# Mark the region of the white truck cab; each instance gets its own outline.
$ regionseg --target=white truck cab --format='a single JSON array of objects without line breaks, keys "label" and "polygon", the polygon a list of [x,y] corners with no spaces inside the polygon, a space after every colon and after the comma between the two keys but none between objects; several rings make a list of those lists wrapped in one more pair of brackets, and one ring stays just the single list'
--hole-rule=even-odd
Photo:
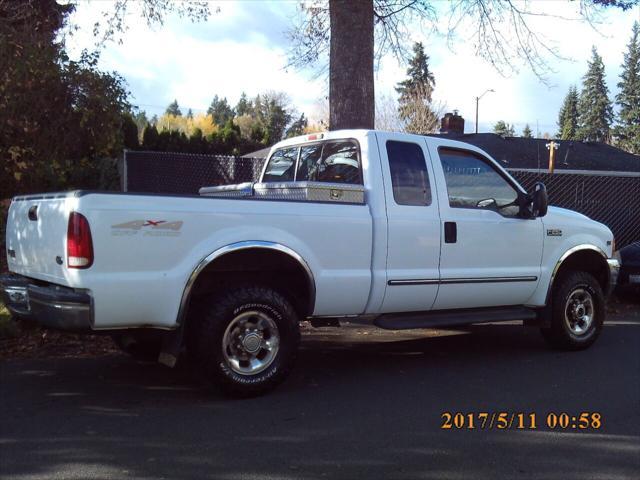
[{"label": "white truck cab", "polygon": [[6,306],[16,315],[31,316],[45,326],[85,332],[108,331],[130,352],[154,343],[162,362],[172,364],[183,349],[191,350],[208,376],[226,389],[241,394],[261,393],[281,381],[291,366],[299,339],[299,321],[332,324],[346,318],[390,329],[423,328],[515,319],[537,325],[552,346],[579,350],[593,344],[603,327],[606,296],[615,285],[619,264],[614,255],[614,238],[609,228],[573,211],[547,206],[546,191],[541,183],[529,194],[496,161],[475,146],[443,138],[365,130],[313,134],[285,140],[273,146],[258,183],[201,188],[200,195],[172,196],[82,191],[15,197],[10,205],[7,229],[7,255],[10,274],[0,278]]}]

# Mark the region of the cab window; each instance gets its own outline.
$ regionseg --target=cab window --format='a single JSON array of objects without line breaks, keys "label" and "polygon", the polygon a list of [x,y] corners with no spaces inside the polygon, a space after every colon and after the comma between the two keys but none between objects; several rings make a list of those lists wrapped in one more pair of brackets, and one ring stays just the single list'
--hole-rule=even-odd
[{"label": "cab window", "polygon": [[334,183],[357,184],[363,184],[358,144],[353,141],[347,140],[343,141],[330,141],[301,147],[299,164],[296,181],[308,181]]},{"label": "cab window", "polygon": [[297,146],[292,148],[285,148],[276,150],[270,158],[263,176],[263,182],[288,182],[294,180],[295,168],[299,149]]},{"label": "cab window", "polygon": [[449,205],[453,208],[488,209],[496,211],[504,216],[517,216],[520,208],[517,204],[518,192],[503,176],[499,174],[489,161],[475,153],[461,150],[441,148],[439,154],[444,173],[448,195]]},{"label": "cab window", "polygon": [[422,148],[414,143],[395,141],[387,141],[386,147],[389,164],[394,200],[398,205],[427,206],[431,204],[431,193],[425,159]]}]

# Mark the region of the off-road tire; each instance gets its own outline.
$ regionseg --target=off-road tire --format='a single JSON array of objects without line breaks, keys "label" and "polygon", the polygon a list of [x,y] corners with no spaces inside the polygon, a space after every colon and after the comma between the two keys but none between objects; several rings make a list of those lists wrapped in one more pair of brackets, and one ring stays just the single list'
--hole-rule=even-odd
[{"label": "off-road tire", "polygon": [[[579,350],[587,348],[593,344],[599,336],[602,330],[605,317],[605,297],[598,281],[590,273],[577,271],[568,271],[555,281],[551,295],[551,304],[546,310],[547,319],[550,323],[549,327],[541,328],[542,336],[552,348],[565,350]],[[593,301],[593,318],[588,328],[582,334],[577,334],[572,331],[566,318],[567,304],[573,293],[581,289],[588,292]]]},{"label": "off-road tire", "polygon": [[[190,357],[194,358],[206,380],[218,387],[226,394],[243,397],[257,396],[272,389],[284,380],[292,368],[300,341],[299,320],[295,310],[291,304],[282,294],[268,287],[259,285],[242,285],[234,287],[230,287],[205,301],[197,314],[188,319],[189,340],[187,349],[191,350]],[[276,324],[279,337],[279,346],[272,361],[265,369],[254,374],[241,374],[235,371],[225,356],[223,344],[223,339],[230,324],[240,316],[250,312],[258,312],[269,317]]]}]

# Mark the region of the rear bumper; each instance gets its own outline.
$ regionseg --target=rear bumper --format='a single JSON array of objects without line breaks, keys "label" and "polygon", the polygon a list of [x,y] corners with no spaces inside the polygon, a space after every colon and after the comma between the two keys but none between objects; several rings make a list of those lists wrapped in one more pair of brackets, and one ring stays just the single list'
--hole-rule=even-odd
[{"label": "rear bumper", "polygon": [[91,296],[87,293],[52,284],[36,285],[27,278],[19,275],[7,274],[9,275],[0,275],[0,291],[2,295],[2,299],[9,311],[16,316],[33,320],[45,328],[78,332],[92,331],[93,321],[93,304]]}]

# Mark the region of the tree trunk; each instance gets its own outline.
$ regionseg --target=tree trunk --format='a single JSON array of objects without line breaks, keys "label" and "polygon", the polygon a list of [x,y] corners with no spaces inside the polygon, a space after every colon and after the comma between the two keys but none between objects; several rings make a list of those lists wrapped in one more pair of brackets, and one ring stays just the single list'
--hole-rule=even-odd
[{"label": "tree trunk", "polygon": [[373,0],[330,0],[330,99],[329,126],[330,130],[359,128],[374,129],[375,109],[373,60],[374,62],[374,39]]}]

